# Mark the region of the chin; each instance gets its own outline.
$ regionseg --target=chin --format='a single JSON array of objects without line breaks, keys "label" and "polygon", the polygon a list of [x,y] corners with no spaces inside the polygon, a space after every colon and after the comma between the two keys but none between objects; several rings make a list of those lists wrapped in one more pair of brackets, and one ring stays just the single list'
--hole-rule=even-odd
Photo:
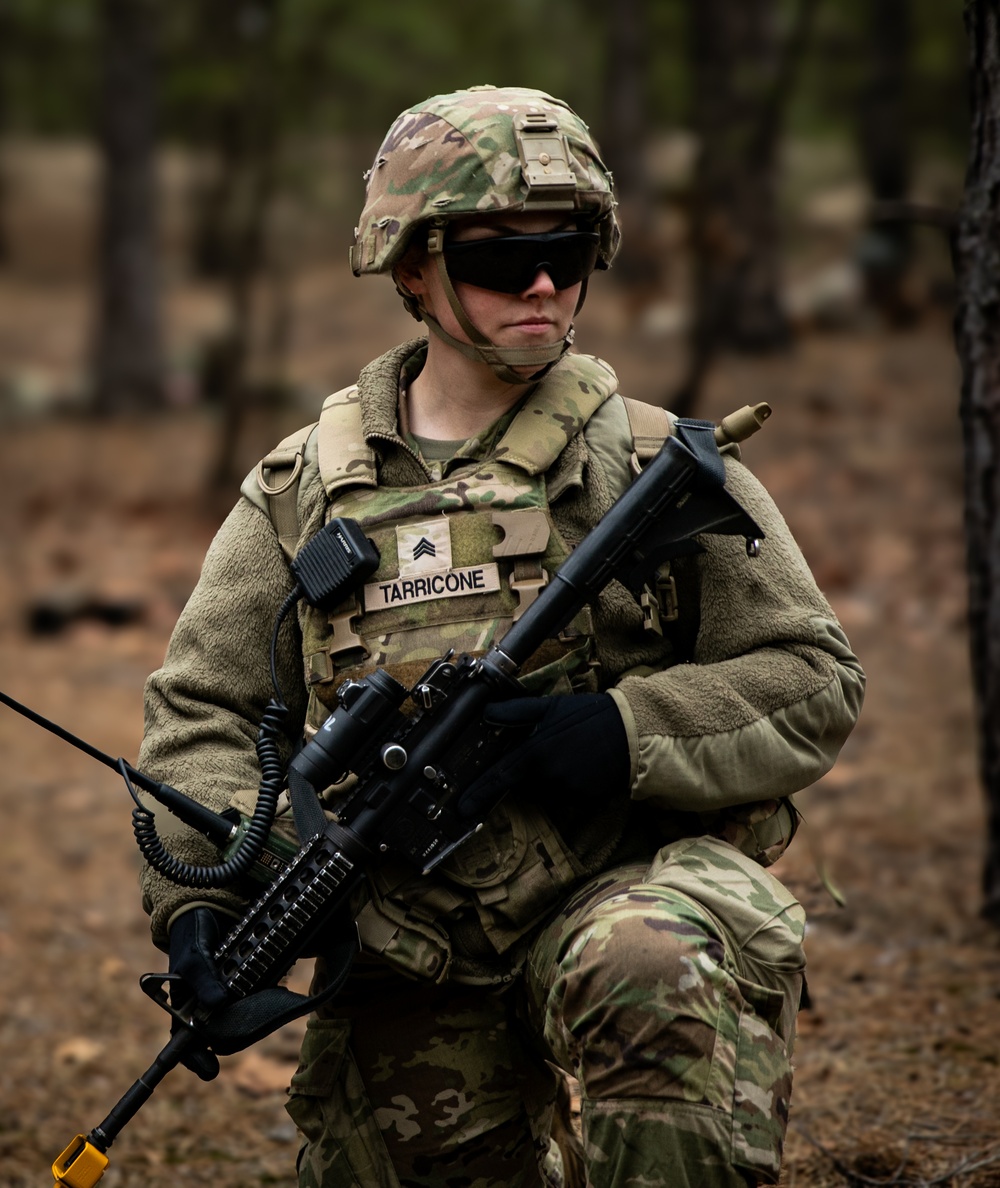
[{"label": "chin", "polygon": [[540,364],[538,365],[531,365],[519,367],[513,367],[510,369],[523,378],[524,382],[529,382],[540,372],[546,368],[549,364]]},{"label": "chin", "polygon": [[544,331],[528,331],[520,330],[500,336],[494,340],[497,344],[513,348],[531,346],[551,346],[561,343],[565,336],[565,331],[561,333],[550,327],[546,327]]}]

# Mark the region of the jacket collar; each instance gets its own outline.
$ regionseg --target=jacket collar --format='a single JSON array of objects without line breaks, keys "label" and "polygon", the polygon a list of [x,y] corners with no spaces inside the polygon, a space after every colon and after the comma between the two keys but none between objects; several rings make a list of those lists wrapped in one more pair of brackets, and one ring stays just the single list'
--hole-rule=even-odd
[{"label": "jacket collar", "polygon": [[[617,375],[608,364],[594,356],[570,354],[555,365],[530,394],[497,445],[493,456],[532,475],[538,475],[548,470],[573,438],[577,436],[592,415],[618,389]],[[426,339],[420,338],[401,344],[366,366],[358,377],[362,433],[372,448],[389,441],[406,448],[398,427],[398,404],[400,372],[404,365],[427,351]]]}]

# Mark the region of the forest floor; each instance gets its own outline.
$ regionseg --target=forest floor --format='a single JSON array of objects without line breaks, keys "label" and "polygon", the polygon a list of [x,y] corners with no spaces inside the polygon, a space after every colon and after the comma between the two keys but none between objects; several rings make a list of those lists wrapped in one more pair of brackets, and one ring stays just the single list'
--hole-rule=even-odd
[{"label": "forest floor", "polygon": [[[952,1184],[972,1188],[1000,1185],[1000,938],[978,917],[985,813],[979,789],[967,648],[957,367],[946,316],[930,314],[910,329],[889,331],[864,318],[837,332],[808,331],[779,358],[722,360],[698,412],[714,419],[747,402],[770,401],[775,415],[744,453],[782,508],[870,674],[864,715],[833,772],[801,797],[809,830],[776,869],[808,907],[811,1008],[801,1014],[796,1079],[783,1182],[793,1186]],[[72,416],[11,418],[2,425],[0,531],[0,687],[110,754],[134,759],[142,727],[141,684],[156,665],[219,519],[218,506],[204,496],[204,477],[216,446],[217,418],[200,407],[181,405],[156,419],[95,424]],[[114,773],[0,706],[0,1183],[35,1188],[70,1137],[97,1124],[167,1039],[166,1018],[137,988],[138,973],[164,968],[139,906],[127,792]],[[113,1147],[107,1188],[292,1184],[296,1137],[282,1107],[301,1029],[293,1025],[225,1063],[219,1080],[205,1085],[183,1070],[174,1073]],[[351,379],[360,363],[412,331],[384,286],[315,272],[297,286],[302,307],[290,363],[298,376],[322,376],[329,391]],[[0,273],[0,373],[25,347],[58,375],[85,332],[84,295],[22,290]],[[677,378],[677,347],[613,316],[613,293],[596,291],[581,322],[580,345],[619,364],[625,392],[655,401]],[[258,413],[239,455],[245,467],[310,412]],[[191,295],[173,311],[195,322],[213,309]],[[821,865],[847,898],[839,909],[820,883]]]}]

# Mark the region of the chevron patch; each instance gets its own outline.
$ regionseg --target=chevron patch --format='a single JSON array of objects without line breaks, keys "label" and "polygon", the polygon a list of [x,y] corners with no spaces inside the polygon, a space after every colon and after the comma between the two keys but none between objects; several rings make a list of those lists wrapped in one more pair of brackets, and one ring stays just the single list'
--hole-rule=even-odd
[{"label": "chevron patch", "polygon": [[442,515],[431,520],[396,526],[399,573],[401,578],[449,570],[453,566],[450,527],[447,517]]}]

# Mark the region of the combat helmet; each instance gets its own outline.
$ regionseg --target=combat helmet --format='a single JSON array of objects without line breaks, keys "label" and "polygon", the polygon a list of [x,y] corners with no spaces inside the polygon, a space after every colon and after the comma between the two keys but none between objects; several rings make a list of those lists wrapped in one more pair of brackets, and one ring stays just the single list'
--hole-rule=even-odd
[{"label": "combat helmet", "polygon": [[599,234],[598,267],[607,268],[616,254],[620,236],[612,178],[585,123],[564,102],[536,89],[486,86],[435,96],[403,112],[391,126],[367,175],[366,199],[349,256],[354,275],[393,272],[413,243],[426,248],[436,262],[449,303],[472,345],[453,338],[397,280],[397,286],[411,314],[465,355],[486,361],[499,377],[513,383],[526,382],[512,367],[534,365],[544,369],[560,358],[572,341],[572,327],[564,342],[507,349],[495,346],[472,324],[456,295],[444,261],[445,233],[452,220],[494,212],[574,211],[580,224]]}]

